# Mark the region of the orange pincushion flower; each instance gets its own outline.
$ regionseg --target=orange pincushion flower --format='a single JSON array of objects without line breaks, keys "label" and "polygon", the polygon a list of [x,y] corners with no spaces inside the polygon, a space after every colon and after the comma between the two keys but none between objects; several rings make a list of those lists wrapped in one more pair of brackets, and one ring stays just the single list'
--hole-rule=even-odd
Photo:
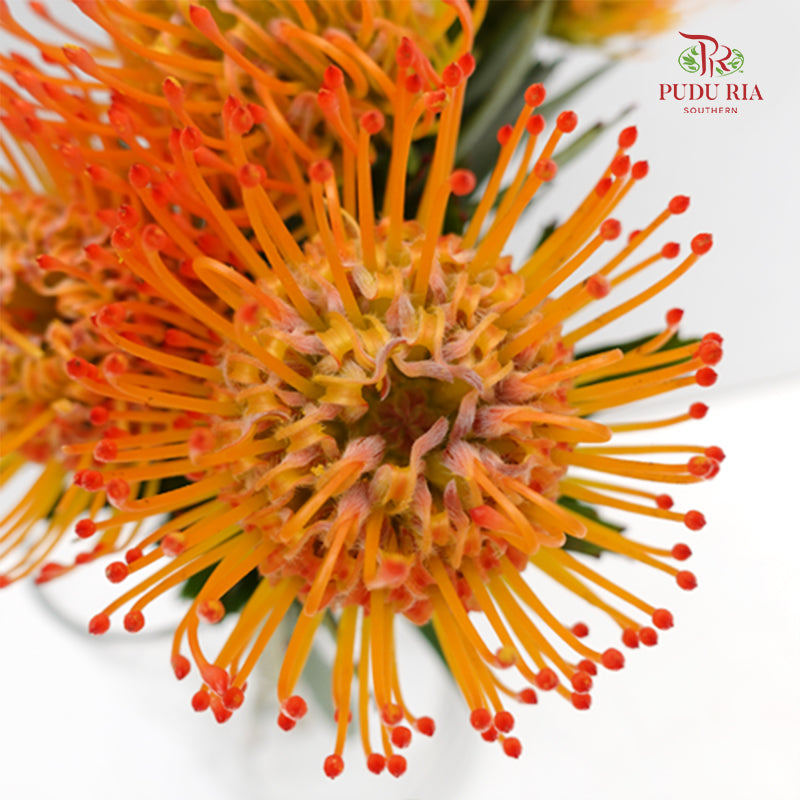
[{"label": "orange pincushion flower", "polygon": [[552,18],[548,31],[552,35],[581,44],[598,42],[614,36],[639,36],[652,35],[666,30],[675,23],[678,17],[675,0],[650,0],[646,3],[639,0],[566,0],[555,4]]},{"label": "orange pincushion flower", "polygon": [[[522,753],[507,699],[535,703],[537,690],[555,690],[579,709],[587,709],[598,666],[617,671],[625,662],[617,647],[588,647],[586,625],[566,626],[538,595],[538,570],[587,600],[590,609],[618,623],[626,646],[653,645],[672,615],[619,587],[565,546],[577,540],[642,561],[692,589],[696,578],[676,565],[691,554],[687,545],[644,546],[585,513],[584,502],[670,520],[696,531],[706,523],[700,511],[673,511],[671,499],[649,483],[695,483],[716,475],[724,454],[716,447],[608,445],[627,431],[662,427],[704,414],[703,405],[664,420],[606,425],[589,415],[684,386],[713,384],[722,346],[718,335],[668,350],[682,314],[670,311],[664,330],[636,347],[575,357],[575,345],[677,280],[712,246],[708,233],[695,236],[689,254],[649,287],[565,333],[574,313],[617,292],[633,274],[678,257],[679,245],[647,246],[662,223],[687,209],[688,197],[674,197],[656,219],[618,246],[622,225],[610,215],[647,172],[646,162],[630,162],[636,129],[625,129],[608,168],[572,216],[515,272],[501,250],[537,190],[555,176],[554,148],[578,123],[573,112],[563,112],[543,144],[544,121],[533,113],[545,90],[532,85],[516,124],[502,130],[498,165],[463,236],[441,234],[448,198],[474,189],[472,175],[452,168],[464,90],[474,62],[465,55],[442,71],[443,89],[421,91],[416,47],[405,39],[399,49],[392,156],[383,217],[374,219],[370,142],[384,124],[376,110],[346,121],[341,172],[325,159],[310,164],[307,191],[309,240],[298,246],[264,187],[268,171],[248,158],[248,140],[261,134],[233,97],[224,106],[225,158],[240,192],[231,206],[215,195],[201,168],[208,158],[201,132],[188,126],[171,141],[183,183],[168,205],[157,203],[161,172],[138,162],[130,170],[131,193],[153,216],[126,220],[110,236],[119,264],[152,294],[150,318],[128,297],[107,304],[93,316],[96,335],[110,350],[93,361],[71,358],[68,371],[78,385],[106,399],[95,413],[98,437],[66,446],[66,455],[92,462],[75,473],[75,487],[93,497],[93,512],[75,526],[80,536],[99,536],[106,546],[133,547],[106,569],[109,580],[132,586],[91,620],[90,632],[104,634],[118,610],[129,632],[143,629],[147,604],[193,575],[214,568],[175,632],[171,664],[180,679],[196,664],[203,683],[191,702],[223,722],[245,701],[246,680],[294,601],[302,605],[277,682],[281,729],[293,729],[307,709],[296,688],[317,628],[328,611],[338,618],[337,653],[331,676],[338,734],[323,769],[332,778],[342,772],[354,672],[358,679],[357,716],[367,767],[399,776],[407,767],[402,751],[415,732],[432,735],[434,721],[411,712],[403,698],[395,656],[394,621],[432,622],[449,667],[468,704],[470,725],[514,758]],[[439,114],[437,144],[418,217],[403,219],[410,131],[427,112]],[[200,629],[224,616],[223,594],[255,570],[261,580],[219,653],[204,650]],[[164,513],[169,520],[131,542],[118,537],[122,524],[143,522]],[[524,141],[523,157],[494,216],[490,215],[513,153]],[[469,615],[484,612],[494,633],[479,634]],[[218,238],[211,256],[196,244],[209,228]],[[497,676],[505,668],[523,682],[514,688]],[[631,480],[585,478],[576,468]],[[107,519],[95,512],[108,501],[115,509]],[[577,273],[588,262],[598,265],[582,280]],[[381,745],[375,749],[369,725],[378,727]],[[158,482],[186,478],[176,489]],[[45,564],[45,578],[60,568]]]}]

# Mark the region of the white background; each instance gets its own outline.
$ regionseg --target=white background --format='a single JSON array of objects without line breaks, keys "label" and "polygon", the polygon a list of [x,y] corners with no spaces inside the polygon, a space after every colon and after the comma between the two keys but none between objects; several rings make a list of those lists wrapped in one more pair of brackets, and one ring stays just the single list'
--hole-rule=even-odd
[{"label": "white background", "polygon": [[[686,308],[686,330],[719,330],[726,338],[719,385],[701,396],[712,412],[685,432],[686,439],[722,445],[729,456],[718,479],[687,494],[685,506],[702,508],[710,524],[691,539],[700,588],[688,594],[644,569],[603,562],[635,590],[675,612],[676,628],[662,635],[658,648],[630,653],[625,671],[600,676],[591,711],[579,713],[554,696],[516,714],[524,757],[513,763],[466,729],[466,711],[432,661],[419,653],[402,661],[409,696],[437,715],[438,735],[411,748],[409,775],[401,780],[363,775],[356,741],[350,745],[348,770],[332,785],[318,771],[334,734],[313,735],[313,724],[287,735],[274,731],[271,713],[246,708],[219,729],[207,714],[197,719],[187,705],[194,686],[176,685],[168,667],[168,639],[112,639],[105,643],[75,633],[44,610],[30,586],[15,586],[0,595],[0,678],[5,689],[0,726],[0,785],[10,798],[266,798],[345,797],[350,798],[537,797],[543,800],[713,798],[800,798],[800,691],[797,680],[800,547],[794,502],[798,472],[794,455],[800,443],[798,361],[797,187],[800,176],[797,151],[798,105],[794,36],[800,25],[798,3],[746,1],[709,3],[681,23],[680,31],[709,34],[744,52],[746,81],[760,85],[763,103],[741,103],[739,115],[688,116],[678,103],[658,102],[658,83],[688,81],[675,62],[686,41],[671,31],[572,102],[584,125],[633,102],[641,138],[634,155],[649,159],[652,174],[618,215],[638,228],[675,193],[690,194],[693,205],[677,227],[684,239],[700,230],[714,231],[715,249],[668,294],[642,310],[620,335],[653,329],[671,305]],[[537,208],[532,226],[568,210],[598,175],[614,140],[609,136],[559,177],[558,186]],[[78,621],[99,606],[85,577],[48,589],[46,595]],[[647,541],[673,541],[674,530],[637,522],[637,537]],[[595,58],[586,54],[575,67],[590,66]]]}]

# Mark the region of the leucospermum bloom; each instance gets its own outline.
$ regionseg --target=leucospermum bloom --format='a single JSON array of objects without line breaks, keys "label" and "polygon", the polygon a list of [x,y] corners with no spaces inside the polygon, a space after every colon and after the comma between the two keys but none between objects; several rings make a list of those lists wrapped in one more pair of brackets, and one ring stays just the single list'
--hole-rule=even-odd
[{"label": "leucospermum bloom", "polygon": [[[575,345],[677,280],[712,246],[709,234],[694,236],[689,253],[647,289],[604,310],[586,324],[570,329],[570,318],[647,268],[666,265],[680,254],[677,243],[649,244],[669,216],[685,212],[689,198],[676,196],[655,219],[622,243],[614,209],[647,173],[646,162],[630,163],[636,129],[625,129],[609,166],[571,217],[516,272],[502,252],[509,234],[539,188],[557,174],[552,157],[561,137],[576,128],[576,114],[564,111],[546,138],[544,119],[532,113],[545,97],[541,85],[530,86],[517,122],[501,129],[498,165],[463,236],[441,232],[449,197],[473,191],[473,177],[453,164],[465,83],[475,64],[467,53],[444,69],[438,89],[421,91],[418,48],[405,39],[398,48],[392,156],[382,216],[375,218],[370,165],[371,141],[384,125],[379,111],[344,117],[343,175],[324,159],[308,168],[311,235],[300,247],[263,188],[269,172],[248,159],[248,137],[259,135],[249,110],[233,97],[224,106],[225,145],[215,152],[236,174],[240,194],[230,208],[210,190],[200,167],[209,157],[201,132],[188,125],[173,140],[187,188],[179,203],[155,204],[156,171],[140,163],[130,169],[131,198],[152,213],[117,224],[110,238],[117,259],[151,295],[148,310],[123,297],[94,313],[95,331],[111,350],[94,363],[77,355],[67,363],[74,382],[104,399],[91,410],[98,437],[65,447],[65,454],[93,462],[75,473],[75,485],[116,509],[109,518],[95,512],[78,521],[76,532],[87,540],[165,514],[165,521],[106,568],[109,580],[131,586],[90,621],[90,632],[102,635],[119,612],[128,632],[142,630],[148,604],[197,573],[213,570],[174,633],[172,665],[179,679],[195,664],[202,683],[191,702],[223,722],[242,704],[252,668],[295,601],[301,606],[277,681],[280,728],[293,729],[307,709],[296,688],[318,627],[329,612],[338,621],[332,687],[338,733],[323,770],[332,778],[340,773],[352,705],[369,770],[401,775],[407,767],[402,751],[415,734],[432,735],[435,722],[410,710],[402,694],[393,633],[399,617],[433,626],[475,729],[514,758],[522,753],[509,703],[536,703],[537,691],[555,690],[579,709],[587,709],[597,668],[620,670],[625,659],[617,647],[589,647],[584,624],[571,627],[541,600],[536,575],[544,573],[619,625],[625,645],[653,645],[672,615],[611,582],[567,544],[576,540],[641,561],[692,589],[696,578],[679,564],[691,554],[686,544],[647,546],[598,521],[582,504],[595,504],[669,520],[695,531],[706,523],[700,511],[674,511],[669,495],[646,488],[650,482],[684,485],[714,476],[724,455],[719,448],[609,445],[626,431],[662,427],[704,414],[704,405],[664,420],[605,425],[590,415],[684,386],[713,384],[722,341],[714,333],[693,344],[667,349],[682,315],[671,310],[664,329],[635,348],[575,357]],[[417,219],[404,219],[409,133],[427,112],[439,114],[437,142]],[[203,647],[202,627],[224,617],[224,592],[255,571],[261,580],[218,653]],[[208,256],[195,243],[206,229],[217,231],[231,258]],[[492,215],[511,156],[520,147],[522,159]],[[493,634],[479,634],[470,615],[484,613]],[[575,273],[591,259],[600,266],[582,280]],[[329,71],[327,81],[344,87],[346,78]]]}]

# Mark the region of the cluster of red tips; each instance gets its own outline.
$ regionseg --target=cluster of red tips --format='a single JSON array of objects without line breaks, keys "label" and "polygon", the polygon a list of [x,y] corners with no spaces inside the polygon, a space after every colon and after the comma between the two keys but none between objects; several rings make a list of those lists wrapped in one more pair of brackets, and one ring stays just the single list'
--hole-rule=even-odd
[{"label": "cluster of red tips", "polygon": [[694,510],[689,510],[684,516],[684,523],[686,527],[693,531],[697,531],[703,528],[706,524],[706,520],[704,516],[700,511]]}]

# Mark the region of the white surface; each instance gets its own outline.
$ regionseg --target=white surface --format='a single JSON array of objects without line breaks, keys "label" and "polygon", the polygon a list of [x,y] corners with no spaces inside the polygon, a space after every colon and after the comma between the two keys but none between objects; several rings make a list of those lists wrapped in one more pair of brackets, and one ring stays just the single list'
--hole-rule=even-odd
[{"label": "white surface", "polygon": [[[701,395],[713,408],[707,419],[687,429],[686,438],[722,445],[729,456],[719,477],[686,502],[705,511],[710,525],[691,539],[700,588],[687,595],[640,567],[630,573],[629,581],[676,612],[677,625],[654,650],[633,652],[623,673],[602,675],[591,712],[578,713],[554,696],[516,714],[525,754],[516,764],[470,735],[462,747],[465,710],[454,700],[448,718],[439,713],[437,740],[417,745],[406,779],[362,777],[356,751],[344,776],[332,784],[319,775],[311,794],[279,789],[282,761],[314,776],[327,750],[309,747],[304,767],[300,729],[285,737],[256,735],[245,709],[223,728],[187,708],[192,687],[176,685],[169,671],[166,639],[106,644],[77,635],[45,614],[27,586],[0,593],[0,676],[5,687],[0,735],[0,783],[5,797],[32,800],[55,798],[261,798],[342,797],[357,798],[540,797],[544,800],[709,798],[790,800],[800,797],[800,743],[797,732],[800,696],[797,680],[800,543],[795,510],[800,384],[772,382],[774,376],[797,374],[798,276],[795,237],[798,180],[796,79],[792,56],[800,3],[746,1],[711,4],[681,30],[713,34],[744,52],[746,74],[764,90],[765,101],[733,117],[691,117],[655,100],[658,83],[683,80],[673,63],[683,41],[677,34],[663,37],[645,57],[621,67],[573,105],[587,123],[635,100],[640,109],[628,118],[641,128],[635,156],[650,159],[648,185],[626,209],[649,214],[676,192],[693,195],[685,234],[712,229],[717,244],[704,264],[634,320],[631,332],[650,328],[672,304],[687,308],[687,328],[718,329],[727,337],[720,386],[749,386],[752,391]],[[584,161],[565,172],[550,207],[567,209],[587,186],[604,145],[598,143]],[[448,750],[435,774],[425,775],[427,749],[434,758]],[[90,601],[81,611],[87,617],[98,605]],[[57,596],[75,583],[48,590]],[[449,792],[439,781],[454,776]],[[276,765],[272,777],[261,759]]]}]

